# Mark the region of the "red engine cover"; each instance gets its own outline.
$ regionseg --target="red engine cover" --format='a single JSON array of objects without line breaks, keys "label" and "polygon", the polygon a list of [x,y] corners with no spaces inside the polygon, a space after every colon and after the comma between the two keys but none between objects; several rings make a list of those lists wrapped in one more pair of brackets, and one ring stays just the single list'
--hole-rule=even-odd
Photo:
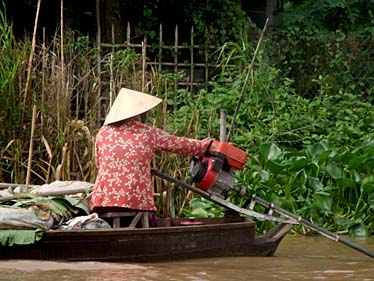
[{"label": "red engine cover", "polygon": [[197,187],[205,191],[207,191],[214,183],[215,182],[218,175],[218,171],[213,170],[214,160],[213,158],[205,158],[201,161],[208,164],[207,169],[207,170],[202,180],[198,183],[197,182]]},{"label": "red engine cover", "polygon": [[242,169],[246,161],[247,157],[247,153],[244,151],[228,143],[214,140],[211,144],[209,148],[209,152],[214,154],[215,153],[220,153],[224,155],[227,161],[227,162],[232,168],[237,169]]}]

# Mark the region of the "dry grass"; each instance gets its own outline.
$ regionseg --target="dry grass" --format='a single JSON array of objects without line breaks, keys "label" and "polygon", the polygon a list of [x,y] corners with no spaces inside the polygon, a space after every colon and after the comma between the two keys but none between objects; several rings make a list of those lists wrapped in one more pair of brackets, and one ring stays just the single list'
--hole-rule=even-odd
[{"label": "dry grass", "polygon": [[[149,122],[172,133],[198,138],[199,124],[197,108],[191,108],[191,114],[185,117],[182,125],[178,124],[179,129],[169,123],[171,110],[167,105],[173,91],[173,75],[162,75],[154,70],[143,73],[139,56],[131,52],[120,50],[108,53],[102,56],[101,67],[102,73],[97,74],[97,51],[85,37],[78,37],[74,34],[68,34],[64,40],[63,56],[61,52],[61,39],[57,34],[51,45],[44,42],[32,49],[32,65],[26,63],[30,56],[27,52],[17,54],[22,57],[14,83],[14,101],[19,102],[24,99],[24,106],[14,113],[23,117],[14,119],[20,124],[5,124],[2,130],[4,137],[1,143],[0,181],[11,183],[25,183],[29,177],[29,184],[43,184],[58,180],[79,180],[94,182],[97,170],[94,157],[94,148],[95,136],[104,118],[110,102],[121,87],[125,86],[140,90],[145,76],[145,91],[163,98],[165,102],[149,116]],[[169,183],[155,178],[156,192],[162,195],[158,201],[161,214],[179,213],[181,204],[185,204],[186,191],[178,189]],[[181,179],[187,179],[187,169],[190,158],[172,154],[160,153],[155,156],[154,167]],[[32,109],[34,105],[36,109],[35,119],[32,123]],[[98,80],[104,81],[100,87],[102,95],[99,96]],[[31,143],[30,130],[33,125],[33,137]],[[29,85],[27,89],[28,94],[25,95],[25,85]],[[25,46],[31,43],[24,42]]]}]

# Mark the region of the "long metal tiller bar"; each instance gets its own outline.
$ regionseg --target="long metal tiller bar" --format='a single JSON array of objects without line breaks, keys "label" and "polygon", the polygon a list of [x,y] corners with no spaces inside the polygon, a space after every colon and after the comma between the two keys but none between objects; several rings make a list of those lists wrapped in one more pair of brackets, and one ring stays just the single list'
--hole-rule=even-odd
[{"label": "long metal tiller bar", "polygon": [[[339,242],[360,252],[374,259],[374,253],[344,238],[308,221],[303,218],[277,206],[255,195],[250,196],[249,209],[240,207],[216,195],[194,187],[184,182],[167,175],[155,169],[152,169],[152,174],[173,183],[192,191],[211,201],[241,214],[256,218],[260,220],[266,220],[275,221],[283,223],[295,224],[299,224],[309,229],[313,230],[327,238],[337,242]],[[257,203],[267,209],[269,213],[264,214],[253,211],[254,205]],[[272,216],[273,211],[287,218],[286,219]]]}]

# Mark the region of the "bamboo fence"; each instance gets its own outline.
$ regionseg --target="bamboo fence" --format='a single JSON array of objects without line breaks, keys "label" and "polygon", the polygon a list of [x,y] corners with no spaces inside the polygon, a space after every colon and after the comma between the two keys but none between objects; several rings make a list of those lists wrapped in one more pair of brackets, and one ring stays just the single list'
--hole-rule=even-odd
[{"label": "bamboo fence", "polygon": [[[160,73],[164,72],[174,74],[183,73],[180,78],[177,74],[173,87],[176,92],[179,89],[186,89],[192,92],[195,92],[200,89],[208,89],[208,85],[211,73],[219,65],[214,63],[213,54],[217,49],[213,46],[195,44],[193,26],[190,31],[190,42],[180,42],[179,38],[181,33],[186,31],[180,31],[175,25],[174,38],[174,42],[170,44],[165,44],[162,37],[164,36],[162,24],[160,23],[157,46],[157,50],[154,49],[154,42],[150,42],[146,32],[141,42],[132,41],[131,24],[127,23],[126,41],[120,44],[115,43],[115,33],[113,25],[111,30],[112,38],[111,42],[102,42],[101,39],[100,20],[99,22],[100,15],[98,15],[97,48],[98,64],[98,84],[100,100],[98,104],[99,108],[108,107],[114,100],[114,90],[111,81],[112,77],[110,77],[109,82],[101,77],[102,59],[107,53],[122,49],[131,50],[137,54],[141,54],[141,81],[139,87],[144,90],[149,81],[147,79],[147,73],[155,69]],[[103,116],[98,116],[98,120],[102,120]],[[109,91],[102,91],[105,88],[109,88]],[[98,114],[102,114],[102,110],[98,110]],[[110,94],[105,96],[106,92]]]}]

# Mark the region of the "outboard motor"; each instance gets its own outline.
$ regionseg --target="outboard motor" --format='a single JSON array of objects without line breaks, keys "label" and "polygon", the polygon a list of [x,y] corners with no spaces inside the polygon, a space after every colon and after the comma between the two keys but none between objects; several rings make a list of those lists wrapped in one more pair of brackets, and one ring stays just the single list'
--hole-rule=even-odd
[{"label": "outboard motor", "polygon": [[234,191],[238,192],[241,196],[245,194],[245,187],[235,187],[235,177],[234,170],[242,170],[247,158],[247,153],[229,143],[218,141],[213,141],[209,147],[206,153],[203,157],[197,157],[193,158],[193,162],[191,163],[189,173],[197,187],[203,190],[214,194],[224,198],[228,196]]}]

